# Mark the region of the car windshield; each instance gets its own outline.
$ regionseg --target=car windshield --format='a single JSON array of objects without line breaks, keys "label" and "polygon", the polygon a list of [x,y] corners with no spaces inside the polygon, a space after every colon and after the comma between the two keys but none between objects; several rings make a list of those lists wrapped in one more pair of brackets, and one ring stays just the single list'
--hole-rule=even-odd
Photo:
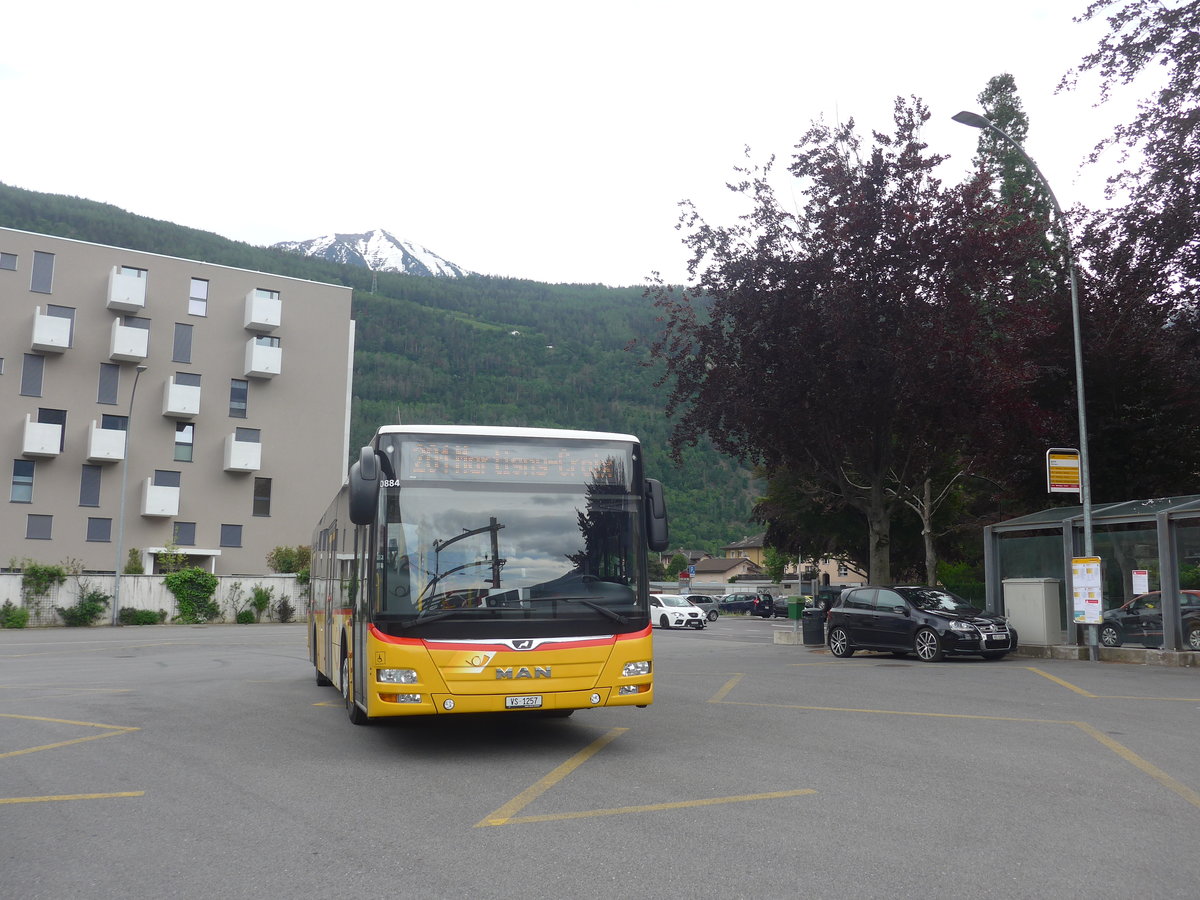
[{"label": "car windshield", "polygon": [[662,606],[675,607],[688,607],[692,605],[686,598],[679,596],[664,596],[659,599]]},{"label": "car windshield", "polygon": [[931,588],[904,588],[899,591],[909,603],[921,610],[936,612],[964,613],[976,610],[974,606],[961,598],[947,591]]}]

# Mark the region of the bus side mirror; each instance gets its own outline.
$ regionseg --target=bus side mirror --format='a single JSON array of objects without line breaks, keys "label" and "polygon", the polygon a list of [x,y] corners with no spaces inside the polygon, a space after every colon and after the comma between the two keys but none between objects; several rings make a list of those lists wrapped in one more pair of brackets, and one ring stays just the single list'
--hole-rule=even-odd
[{"label": "bus side mirror", "polygon": [[349,515],[352,522],[357,525],[370,524],[375,518],[379,484],[379,468],[374,449],[368,446],[360,450],[360,459],[350,467],[348,488],[349,492]]},{"label": "bus side mirror", "polygon": [[662,552],[668,549],[669,543],[669,527],[664,494],[662,484],[657,480],[647,478],[645,482],[645,497],[647,542],[650,549],[657,552]]}]

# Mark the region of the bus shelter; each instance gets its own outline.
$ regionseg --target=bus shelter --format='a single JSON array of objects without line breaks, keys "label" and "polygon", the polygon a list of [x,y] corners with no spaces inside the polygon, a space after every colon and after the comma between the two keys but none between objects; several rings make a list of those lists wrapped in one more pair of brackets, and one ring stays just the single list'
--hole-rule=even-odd
[{"label": "bus shelter", "polygon": [[[1200,589],[1200,494],[1092,505],[1093,553],[1101,559],[1102,599],[1104,611],[1116,610],[1135,597],[1150,592],[1161,591],[1162,638],[1147,638],[1145,645],[1168,651],[1189,651],[1181,613],[1181,590]],[[1085,627],[1074,622],[1072,560],[1083,555],[1083,506],[1054,507],[984,528],[987,608],[1012,613],[1019,590],[1033,585],[1044,593],[1048,623],[1053,628],[1055,604],[1061,643],[1077,646],[1088,642]]]}]

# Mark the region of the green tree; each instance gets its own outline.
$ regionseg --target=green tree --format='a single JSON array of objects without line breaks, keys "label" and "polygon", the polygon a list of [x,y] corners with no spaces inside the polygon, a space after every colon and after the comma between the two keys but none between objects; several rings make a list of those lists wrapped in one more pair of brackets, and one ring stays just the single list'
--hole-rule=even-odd
[{"label": "green tree", "polygon": [[774,547],[768,546],[764,552],[764,570],[771,583],[782,583],[787,567],[792,560],[782,552]]},{"label": "green tree", "polygon": [[682,554],[676,553],[671,558],[666,568],[666,573],[668,580],[677,579],[680,573],[688,568],[688,559]]}]

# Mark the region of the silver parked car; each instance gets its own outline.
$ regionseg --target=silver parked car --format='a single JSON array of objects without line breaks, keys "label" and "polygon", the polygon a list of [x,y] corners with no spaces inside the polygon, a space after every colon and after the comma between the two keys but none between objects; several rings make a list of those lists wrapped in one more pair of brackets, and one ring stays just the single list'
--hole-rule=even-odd
[{"label": "silver parked car", "polygon": [[703,611],[706,617],[709,622],[715,621],[719,617],[718,602],[718,598],[700,594],[685,594],[684,598]]}]

